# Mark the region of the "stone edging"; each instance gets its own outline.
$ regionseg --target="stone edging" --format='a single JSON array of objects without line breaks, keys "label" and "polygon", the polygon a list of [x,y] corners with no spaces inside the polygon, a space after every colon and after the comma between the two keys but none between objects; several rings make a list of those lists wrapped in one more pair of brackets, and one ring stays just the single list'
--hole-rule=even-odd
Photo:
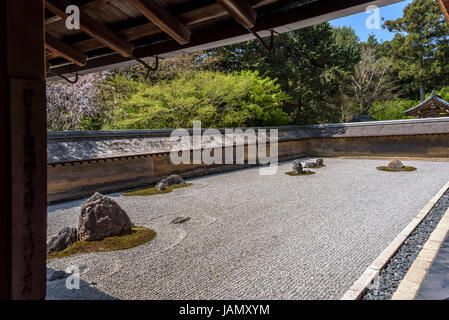
[{"label": "stone edging", "polygon": [[445,213],[436,227],[423,247],[415,260],[392,297],[392,300],[413,300],[416,296],[423,281],[437,254],[441,245],[445,238],[449,230],[449,208]]},{"label": "stone edging", "polygon": [[[355,281],[351,287],[343,296],[340,300],[358,300],[362,298],[368,287],[374,280],[376,276],[378,276],[380,272],[388,263],[396,253],[404,242],[415,229],[423,220],[449,187],[449,181],[425,206],[416,216],[382,252],[365,271],[359,279]],[[447,211],[444,217],[446,222],[445,226],[449,229],[449,215]],[[443,221],[443,218],[437,227],[438,228]],[[402,287],[402,281],[400,285],[397,291]],[[415,265],[416,261],[412,266],[413,267]],[[446,234],[445,232],[443,239]],[[436,229],[434,231],[435,234]]]}]

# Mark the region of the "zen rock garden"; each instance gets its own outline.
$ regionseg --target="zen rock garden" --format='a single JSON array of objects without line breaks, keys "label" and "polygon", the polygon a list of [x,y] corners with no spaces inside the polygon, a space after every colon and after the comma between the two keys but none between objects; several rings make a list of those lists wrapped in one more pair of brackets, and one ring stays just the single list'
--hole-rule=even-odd
[{"label": "zen rock garden", "polygon": [[[78,228],[64,227],[54,236],[50,239],[47,245],[47,254],[51,254],[62,251],[72,246],[77,243],[92,241],[101,241],[109,237],[129,235],[136,228],[125,211],[111,198],[97,192],[82,204],[78,222]],[[169,187],[186,185],[184,179],[178,175],[172,175],[163,179],[154,188],[163,193],[166,192]],[[180,217],[175,219],[172,223],[177,224],[181,224],[189,220],[189,217]]]},{"label": "zen rock garden", "polygon": [[[108,237],[119,236],[130,234],[135,226],[131,221],[126,212],[111,198],[97,192],[92,196],[81,206],[81,210],[78,221],[78,228],[68,227],[64,227],[54,236],[49,241],[47,245],[47,253],[49,254],[62,251],[80,241],[100,241]],[[146,191],[154,189],[155,194],[160,193],[170,192],[169,187],[178,187],[190,185],[185,183],[184,179],[180,175],[173,174],[159,181],[154,188],[146,189],[128,193],[124,195],[145,195],[153,193],[145,193]],[[324,167],[324,161],[321,157],[316,159],[306,161],[303,166],[299,158],[292,162],[292,171],[285,173],[289,175],[308,175],[316,173],[307,168],[319,168]],[[396,159],[389,162],[387,166],[376,167],[383,171],[414,171],[416,168],[406,166],[399,160]],[[171,222],[174,224],[181,224],[189,220],[189,217],[178,217]]]},{"label": "zen rock garden", "polygon": [[415,171],[416,169],[415,167],[407,166],[404,165],[400,160],[396,159],[390,161],[389,162],[387,166],[381,166],[377,167],[378,170],[392,172],[398,172],[411,171]]},{"label": "zen rock garden", "polygon": [[127,196],[145,196],[161,194],[168,193],[174,189],[187,187],[193,184],[189,183],[185,183],[184,179],[180,175],[173,174],[168,177],[163,179],[157,183],[155,187],[143,189],[127,192],[122,195]]},{"label": "zen rock garden", "polygon": [[[365,270],[415,216],[423,206],[449,179],[449,163],[431,161],[423,162],[393,158],[387,160],[330,158],[298,158],[294,161],[282,162],[274,175],[262,176],[258,167],[207,175],[189,181],[167,175],[151,188],[155,193],[151,196],[127,196],[123,193],[112,196],[96,194],[81,205],[77,202],[50,206],[48,212],[48,239],[59,232],[52,241],[59,251],[47,254],[47,287],[49,299],[196,299],[258,298],[263,299],[340,299]],[[70,264],[80,267],[82,285],[80,290],[65,290],[64,271]],[[146,229],[146,242],[141,241],[102,251],[109,239],[116,241],[139,235]],[[377,166],[388,166],[391,159],[391,168],[420,167],[416,172],[385,172],[377,170]],[[192,183],[196,188],[169,191],[174,186]],[[397,194],[398,187],[406,189],[408,194]],[[285,175],[294,171],[303,175],[297,176]],[[120,227],[107,225],[105,221],[117,223]],[[279,270],[285,273],[285,278],[278,278]],[[385,278],[385,287],[392,287]],[[83,250],[72,254],[80,246]],[[83,246],[95,244],[96,248]],[[307,177],[308,172],[316,172]]]},{"label": "zen rock garden", "polygon": [[313,170],[305,169],[303,168],[320,168],[324,166],[324,161],[322,158],[318,158],[313,161],[306,161],[303,167],[302,163],[301,163],[300,159],[293,160],[292,167],[292,171],[290,172],[286,172],[286,174],[291,175],[308,175],[316,173],[312,171]]},{"label": "zen rock garden", "polygon": [[[324,161],[322,158],[318,158],[314,160],[308,160],[303,165],[300,159],[294,160],[292,164],[292,171],[286,172],[286,174],[291,176],[310,175],[315,174],[315,172],[309,169],[304,168],[320,168],[324,167]],[[377,169],[382,171],[395,172],[402,172],[415,171],[416,167],[406,166],[398,159],[393,160],[389,161],[387,166],[378,166]]]},{"label": "zen rock garden", "polygon": [[47,249],[47,253],[52,253],[61,251],[72,245],[78,241],[100,241],[107,237],[129,234],[134,226],[127,215],[113,199],[97,192],[84,203],[81,207],[81,212],[79,216],[78,229],[66,227],[64,228],[48,242]]}]

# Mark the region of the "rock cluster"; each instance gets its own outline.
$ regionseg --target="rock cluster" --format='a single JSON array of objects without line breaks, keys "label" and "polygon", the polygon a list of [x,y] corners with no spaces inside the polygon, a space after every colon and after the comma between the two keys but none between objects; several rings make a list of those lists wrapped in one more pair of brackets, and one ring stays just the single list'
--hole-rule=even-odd
[{"label": "rock cluster", "polygon": [[183,178],[178,175],[174,174],[175,175],[170,175],[170,176],[161,180],[156,186],[156,187],[159,191],[163,191],[166,190],[167,187],[176,184],[183,184],[185,183]]},{"label": "rock cluster", "polygon": [[97,192],[84,203],[81,207],[81,211],[78,224],[78,229],[66,227],[60,230],[57,235],[53,236],[47,244],[47,253],[59,252],[79,241],[98,241],[110,236],[115,236],[130,233],[134,226],[127,215],[114,200]]},{"label": "rock cluster", "polygon": [[78,235],[77,230],[78,229],[74,228],[65,227],[59,231],[57,235],[53,236],[50,240],[47,245],[47,253],[51,253],[61,251],[68,247],[72,245],[78,240]]},{"label": "rock cluster", "polygon": [[80,241],[97,241],[109,236],[115,236],[130,233],[133,227],[133,225],[128,216],[114,200],[97,192],[82,205],[78,225],[78,236]]},{"label": "rock cluster", "polygon": [[321,166],[325,165],[324,164],[324,160],[321,158],[317,158],[319,159],[315,159],[315,161],[307,161],[304,165],[305,168],[313,168]]},{"label": "rock cluster", "polygon": [[403,163],[399,160],[396,159],[391,161],[388,164],[388,168],[390,169],[397,170],[395,169],[400,169],[404,168],[404,167]]},{"label": "rock cluster", "polygon": [[311,172],[311,170],[305,169],[303,167],[299,159],[297,159],[293,161],[292,166],[292,171],[294,174],[298,174]]},{"label": "rock cluster", "polygon": [[307,161],[306,163],[305,161],[304,167],[307,168],[313,168],[317,166],[316,162],[312,161]]}]

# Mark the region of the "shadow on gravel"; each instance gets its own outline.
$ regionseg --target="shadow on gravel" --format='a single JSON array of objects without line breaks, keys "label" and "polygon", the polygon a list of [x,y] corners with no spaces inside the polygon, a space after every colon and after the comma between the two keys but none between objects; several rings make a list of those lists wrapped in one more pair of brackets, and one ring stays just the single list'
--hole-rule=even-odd
[{"label": "shadow on gravel", "polygon": [[80,284],[79,289],[68,289],[66,286],[66,281],[70,275],[62,271],[55,270],[51,268],[47,268],[47,291],[46,300],[120,300],[103,292],[95,288],[95,283],[89,283],[80,279]]}]

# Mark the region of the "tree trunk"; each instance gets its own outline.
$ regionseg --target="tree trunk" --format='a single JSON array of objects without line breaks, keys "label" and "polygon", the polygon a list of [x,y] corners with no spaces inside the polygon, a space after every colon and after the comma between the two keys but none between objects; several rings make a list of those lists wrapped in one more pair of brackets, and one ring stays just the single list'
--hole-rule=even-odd
[{"label": "tree trunk", "polygon": [[425,99],[425,90],[424,85],[422,81],[420,81],[420,98],[422,103]]}]

